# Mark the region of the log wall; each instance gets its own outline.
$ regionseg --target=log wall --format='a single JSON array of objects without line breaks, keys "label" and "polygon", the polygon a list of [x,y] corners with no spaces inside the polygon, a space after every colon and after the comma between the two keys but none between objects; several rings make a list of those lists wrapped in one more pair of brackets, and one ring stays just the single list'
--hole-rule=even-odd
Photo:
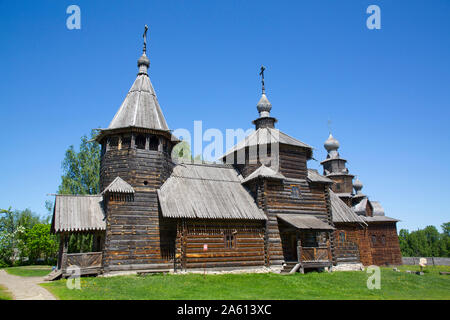
[{"label": "log wall", "polygon": [[[311,214],[327,223],[331,224],[331,213],[327,205],[327,198],[324,184],[311,184],[304,180],[288,179],[282,182],[280,181],[268,181],[264,194],[266,198],[266,213],[268,217],[267,228],[267,243],[268,241],[267,253],[270,265],[274,265],[282,263],[284,259],[282,243],[280,236],[280,231],[277,214],[284,214],[288,213],[297,214]],[[293,186],[299,189],[299,197],[295,197],[295,193],[292,192]]]},{"label": "log wall", "polygon": [[102,190],[118,176],[130,184],[135,190],[134,198],[121,201],[114,198],[106,202],[106,236],[103,257],[104,271],[147,269],[158,267],[168,267],[173,266],[173,259],[175,252],[175,246],[176,226],[169,220],[162,219],[159,210],[156,191],[169,176],[173,166],[167,153],[162,151],[155,151],[133,148],[134,139],[129,148],[123,149],[109,149],[102,155],[100,183]]},{"label": "log wall", "polygon": [[[402,265],[402,259],[396,227],[396,223],[390,222],[381,223],[380,221],[375,223],[369,223],[368,232],[368,238],[371,250],[372,258],[372,264],[377,265]],[[373,240],[375,237],[375,243]]]},{"label": "log wall", "polygon": [[[226,269],[238,269],[244,267],[257,267],[265,265],[264,237],[264,222],[260,221],[238,220],[214,220],[184,219],[178,221],[176,247],[176,263],[175,268],[179,270],[211,268]],[[232,236],[227,242],[227,236]],[[203,250],[205,245],[207,245],[207,250]]]}]

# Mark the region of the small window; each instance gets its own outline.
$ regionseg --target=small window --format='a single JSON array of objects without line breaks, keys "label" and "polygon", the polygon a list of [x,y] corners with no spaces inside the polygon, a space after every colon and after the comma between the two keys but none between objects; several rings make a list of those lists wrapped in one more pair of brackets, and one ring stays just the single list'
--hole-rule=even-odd
[{"label": "small window", "polygon": [[340,183],[336,183],[336,190],[339,191],[341,190],[341,184]]},{"label": "small window", "polygon": [[376,241],[377,243],[376,239],[376,235],[372,235],[371,240],[372,238],[372,245],[376,245]]},{"label": "small window", "polygon": [[300,197],[300,194],[299,187],[297,186],[292,186],[291,189],[291,197],[297,199],[301,198]]},{"label": "small window", "polygon": [[118,137],[111,137],[109,140],[109,147],[113,149],[117,149],[118,145]]},{"label": "small window", "polygon": [[151,136],[150,138],[149,149],[153,151],[157,151],[158,149],[159,139],[155,136]]},{"label": "small window", "polygon": [[384,246],[386,243],[385,235],[382,235],[381,240],[381,242]]},{"label": "small window", "polygon": [[345,242],[345,232],[341,231],[339,235],[339,240],[341,244],[344,244]]},{"label": "small window", "polygon": [[225,243],[225,248],[235,248],[235,235],[231,233],[227,234],[226,233],[224,237]]},{"label": "small window", "polygon": [[143,135],[139,135],[136,137],[135,144],[137,149],[145,149],[145,137]]},{"label": "small window", "polygon": [[126,149],[130,148],[131,144],[131,136],[124,136],[122,139],[122,149]]}]

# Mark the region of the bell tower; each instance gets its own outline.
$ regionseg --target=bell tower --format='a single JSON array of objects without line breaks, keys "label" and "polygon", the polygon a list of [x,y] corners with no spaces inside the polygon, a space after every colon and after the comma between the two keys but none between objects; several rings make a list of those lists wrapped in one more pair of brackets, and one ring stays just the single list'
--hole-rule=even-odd
[{"label": "bell tower", "polygon": [[145,25],[143,53],[137,62],[138,72],[136,79],[107,129],[101,129],[96,139],[102,145],[101,154],[100,189],[103,195],[106,218],[106,236],[103,255],[104,272],[166,268],[173,259],[174,250],[173,227],[161,218],[158,207],[157,190],[170,175],[173,167],[171,152],[178,140],[172,136],[161,109],[148,74],[150,62],[146,54],[146,35],[149,28]]}]

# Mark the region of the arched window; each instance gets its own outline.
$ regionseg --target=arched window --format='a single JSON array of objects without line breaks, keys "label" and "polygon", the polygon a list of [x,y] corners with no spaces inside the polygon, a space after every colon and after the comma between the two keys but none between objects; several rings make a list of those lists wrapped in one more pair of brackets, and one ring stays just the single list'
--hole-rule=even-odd
[{"label": "arched window", "polygon": [[145,137],[143,135],[139,135],[136,137],[135,144],[137,149],[145,149]]},{"label": "arched window", "polygon": [[158,137],[154,136],[151,136],[150,138],[149,149],[153,151],[157,151],[158,149],[159,140]]}]

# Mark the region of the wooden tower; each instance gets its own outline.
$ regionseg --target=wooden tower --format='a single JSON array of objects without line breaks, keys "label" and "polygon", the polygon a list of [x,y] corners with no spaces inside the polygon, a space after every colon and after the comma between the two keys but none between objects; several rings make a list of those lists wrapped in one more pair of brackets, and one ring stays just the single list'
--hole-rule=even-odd
[{"label": "wooden tower", "polygon": [[103,262],[104,272],[166,268],[173,259],[174,250],[173,246],[176,229],[161,218],[158,207],[157,190],[171,174],[172,167],[171,152],[174,145],[178,142],[171,134],[160,107],[148,74],[150,62],[146,55],[146,28],[144,35],[144,51],[137,64],[139,69],[137,77],[122,104],[108,127],[101,130],[96,139],[102,145],[101,160],[100,189],[104,196],[104,207],[106,214],[106,236],[103,253]]}]

